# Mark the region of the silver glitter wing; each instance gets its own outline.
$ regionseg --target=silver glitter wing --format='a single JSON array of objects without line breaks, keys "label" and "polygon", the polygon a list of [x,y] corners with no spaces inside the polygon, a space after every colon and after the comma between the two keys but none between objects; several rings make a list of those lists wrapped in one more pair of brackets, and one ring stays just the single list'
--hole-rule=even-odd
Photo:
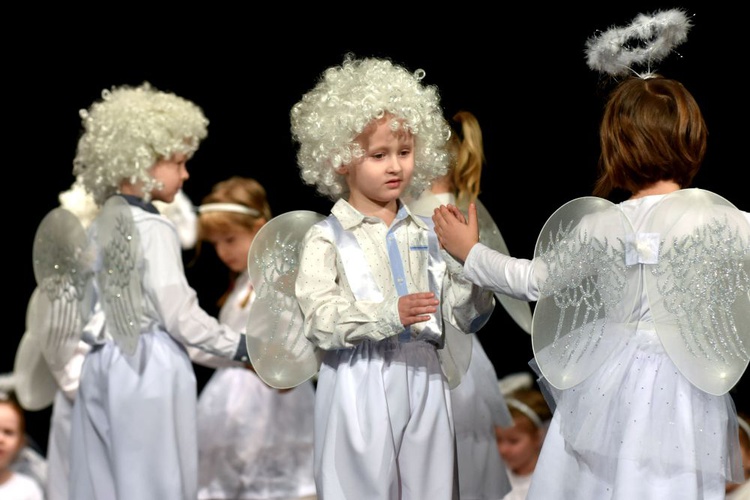
[{"label": "silver glitter wing", "polygon": [[748,366],[750,347],[750,225],[742,213],[728,201],[716,194],[701,189],[685,189],[669,195],[655,209],[649,222],[654,231],[660,230],[660,249],[657,263],[648,267],[645,277],[646,288],[658,335],[668,354],[682,374],[701,390],[716,395],[724,394],[736,384]]},{"label": "silver glitter wing", "polygon": [[248,273],[255,292],[255,298],[250,308],[246,331],[247,348],[253,368],[266,385],[279,389],[294,387],[316,375],[322,359],[322,354],[305,336],[303,330],[303,316],[295,294],[295,284],[299,267],[299,255],[302,239],[310,228],[325,217],[313,211],[297,210],[279,215],[267,222],[258,232],[254,238],[248,254]]},{"label": "silver glitter wing", "polygon": [[15,385],[14,389],[20,405],[28,411],[37,411],[50,406],[53,402],[58,386],[43,353],[43,346],[48,342],[49,328],[35,328],[34,324],[38,324],[51,317],[44,309],[40,304],[40,300],[49,304],[48,296],[37,286],[32,294],[27,307],[26,320],[26,331],[22,337],[15,354],[13,375]]},{"label": "silver glitter wing", "polygon": [[72,356],[81,337],[83,325],[86,319],[84,311],[90,311],[93,283],[93,258],[86,231],[77,217],[66,209],[59,207],[50,211],[40,223],[35,234],[32,252],[34,273],[39,297],[28,305],[34,305],[34,313],[27,317],[28,326],[35,334],[43,355],[52,368],[62,368]]},{"label": "silver glitter wing", "polygon": [[532,322],[532,344],[536,360],[544,376],[555,388],[564,389],[577,385],[602,364],[623,337],[615,325],[628,324],[633,310],[632,304],[622,303],[629,273],[636,272],[636,266],[626,266],[624,257],[625,241],[632,230],[629,222],[615,205],[601,198],[585,197],[566,203],[552,215],[543,228],[536,245],[534,270],[540,291]]},{"label": "silver glitter wing", "polygon": [[101,295],[100,299],[106,320],[107,328],[114,340],[125,353],[131,355],[135,353],[140,332],[140,319],[143,305],[140,274],[138,268],[141,259],[139,235],[134,223],[130,207],[126,200],[119,196],[112,196],[104,204],[96,220],[96,241],[102,263],[95,273]]}]

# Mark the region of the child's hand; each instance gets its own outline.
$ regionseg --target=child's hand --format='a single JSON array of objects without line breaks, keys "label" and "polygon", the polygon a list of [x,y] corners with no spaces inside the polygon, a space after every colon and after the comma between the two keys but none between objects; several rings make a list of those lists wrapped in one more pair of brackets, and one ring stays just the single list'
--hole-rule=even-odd
[{"label": "child's hand", "polygon": [[435,297],[434,292],[417,292],[399,297],[398,306],[399,316],[404,327],[420,322],[430,320],[430,315],[436,312],[439,301]]},{"label": "child's hand", "polygon": [[435,231],[442,247],[455,258],[464,263],[471,249],[479,240],[479,235],[476,206],[474,202],[469,205],[469,219],[467,223],[463,215],[457,207],[453,205],[442,205],[435,210],[432,218],[435,226]]}]

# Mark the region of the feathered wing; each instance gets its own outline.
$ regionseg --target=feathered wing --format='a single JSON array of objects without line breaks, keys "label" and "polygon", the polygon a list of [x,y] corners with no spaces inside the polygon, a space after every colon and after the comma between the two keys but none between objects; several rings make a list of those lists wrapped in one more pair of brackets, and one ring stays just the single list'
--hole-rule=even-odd
[{"label": "feathered wing", "polygon": [[645,277],[646,288],[658,335],[668,354],[682,374],[700,389],[714,395],[724,394],[736,384],[746,369],[750,358],[750,225],[744,215],[725,199],[708,191],[697,189],[685,189],[666,196],[654,211],[649,223],[660,230],[660,246],[657,264],[648,267]]},{"label": "feathered wing", "polygon": [[101,261],[96,270],[96,277],[100,292],[100,299],[105,316],[108,330],[119,347],[127,354],[134,355],[138,342],[142,304],[142,293],[140,275],[138,267],[141,260],[139,235],[134,223],[130,207],[126,200],[119,196],[112,196],[104,204],[96,220],[96,241]]},{"label": "feathered wing", "polygon": [[299,210],[285,213],[275,217],[266,223],[255,236],[248,254],[248,271],[255,293],[255,298],[250,308],[246,331],[247,348],[254,370],[267,385],[280,389],[297,386],[317,374],[323,355],[306,337],[303,330],[303,315],[295,294],[295,284],[299,267],[299,255],[303,238],[312,225],[322,220],[325,216],[312,211]]},{"label": "feathered wing", "polygon": [[62,368],[72,356],[78,344],[90,305],[93,283],[93,257],[86,232],[78,218],[66,209],[59,207],[50,211],[42,220],[36,231],[33,247],[33,265],[37,288],[27,310],[27,330],[35,336],[44,357],[52,369]]},{"label": "feathered wing", "polygon": [[550,217],[541,232],[535,250],[535,268],[540,294],[532,321],[532,343],[536,361],[544,377],[557,389],[566,389],[579,383],[599,367],[625,336],[617,326],[629,324],[628,312],[634,308],[623,302],[628,273],[636,272],[636,266],[625,266],[625,242],[632,231],[630,224],[619,209],[609,201],[594,197],[584,197],[566,203]]},{"label": "feathered wing", "polygon": [[42,291],[37,287],[32,294],[27,307],[26,322],[26,329],[16,350],[13,375],[14,381],[14,391],[21,406],[28,411],[37,411],[52,405],[58,386],[43,353],[43,346],[47,343],[49,328],[35,328],[34,323],[40,324],[42,319],[50,319],[51,315],[39,305],[40,300],[50,303]]}]

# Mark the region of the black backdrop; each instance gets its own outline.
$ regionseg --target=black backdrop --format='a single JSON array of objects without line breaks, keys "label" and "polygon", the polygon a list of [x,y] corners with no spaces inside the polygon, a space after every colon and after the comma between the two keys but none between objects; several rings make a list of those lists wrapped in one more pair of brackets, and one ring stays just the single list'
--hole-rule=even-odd
[{"label": "black backdrop", "polygon": [[[73,18],[68,25],[41,26],[14,40],[5,56],[6,109],[12,132],[5,146],[12,175],[5,177],[11,203],[6,209],[9,226],[5,248],[11,252],[12,280],[6,291],[8,332],[1,351],[0,373],[12,371],[15,350],[24,330],[26,304],[35,284],[30,258],[35,229],[45,214],[57,205],[57,194],[72,184],[72,161],[80,128],[79,109],[87,107],[108,86],[149,82],[159,89],[172,91],[199,104],[210,121],[208,137],[188,166],[191,177],[183,189],[196,204],[216,182],[234,174],[253,176],[266,187],[274,214],[302,208],[327,213],[331,204],[299,180],[289,128],[288,111],[327,66],[341,63],[344,53],[388,57],[410,69],[424,68],[427,83],[438,85],[447,116],[463,109],[474,112],[483,128],[487,161],[480,198],[494,217],[513,256],[531,257],[538,233],[548,216],[566,201],[591,193],[598,153],[598,122],[607,86],[586,66],[583,51],[586,39],[599,29],[630,24],[636,13],[683,6],[695,18],[686,43],[656,68],[664,74],[682,80],[702,106],[710,131],[709,153],[694,185],[720,193],[745,211],[750,204],[740,178],[745,178],[747,119],[747,80],[739,75],[749,47],[736,31],[739,17],[713,3],[629,2],[625,5],[604,5],[584,13],[570,4],[545,7],[530,4],[448,17],[431,25],[392,5],[384,13],[372,11],[343,25],[309,14],[315,21],[300,29],[308,13],[296,12],[293,19],[235,17],[228,11],[219,23],[214,16],[147,20],[144,11],[127,18],[121,29]],[[488,326],[478,333],[500,376],[528,369],[527,362],[532,357],[530,338],[498,307]],[[185,254],[187,276],[208,312],[216,312],[215,301],[227,286],[227,273],[209,249],[192,265],[192,251]],[[29,433],[46,449],[49,409],[29,413]],[[749,410],[747,374],[733,392],[738,407]],[[211,371],[197,367],[198,379],[203,384]]]}]

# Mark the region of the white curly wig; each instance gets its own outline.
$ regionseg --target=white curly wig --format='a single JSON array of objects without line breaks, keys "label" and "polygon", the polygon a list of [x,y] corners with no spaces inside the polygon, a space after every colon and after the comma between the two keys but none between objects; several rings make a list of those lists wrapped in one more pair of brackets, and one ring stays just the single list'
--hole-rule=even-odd
[{"label": "white curly wig", "polygon": [[79,140],[72,173],[78,177],[98,205],[102,205],[110,196],[118,192],[118,188],[123,180],[143,183],[144,200],[149,201],[151,191],[162,187],[149,173],[149,169],[158,161],[169,158],[175,154],[184,154],[191,157],[207,134],[208,121],[199,107],[190,101],[171,93],[159,91],[146,82],[137,87],[123,86],[102,90],[102,99],[92,104],[90,108],[80,110],[83,132]]},{"label": "white curly wig", "polygon": [[297,158],[303,181],[307,184],[316,186],[319,193],[335,201],[349,193],[345,177],[337,172],[338,168],[365,154],[355,139],[370,122],[390,113],[395,119],[392,125],[395,129],[402,120],[405,127],[415,137],[415,169],[409,192],[413,194],[421,192],[436,178],[447,173],[451,157],[446,147],[451,131],[441,109],[437,87],[421,85],[426,72],[419,70],[412,73],[386,59],[369,58],[359,59],[347,53],[342,64],[325,70],[316,86],[293,106],[290,114],[292,136],[299,144]]}]

